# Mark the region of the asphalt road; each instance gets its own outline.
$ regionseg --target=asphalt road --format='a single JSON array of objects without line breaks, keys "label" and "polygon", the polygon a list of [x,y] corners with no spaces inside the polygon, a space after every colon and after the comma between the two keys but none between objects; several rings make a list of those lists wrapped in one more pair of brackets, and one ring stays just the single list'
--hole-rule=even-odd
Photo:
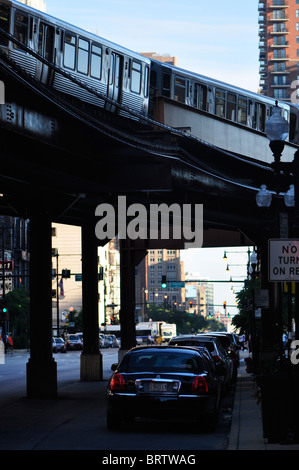
[{"label": "asphalt road", "polygon": [[118,349],[101,350],[103,357],[103,382],[80,382],[80,352],[56,353],[54,357],[57,363],[58,387],[58,400],[30,400],[26,398],[26,365],[29,353],[15,353],[5,356],[5,364],[0,364],[0,450],[82,450],[117,451],[127,452],[133,450],[169,452],[174,451],[224,450],[227,448],[234,394],[233,390],[222,399],[221,410],[216,430],[210,434],[187,423],[141,422],[126,425],[118,431],[108,431],[106,427],[106,413],[105,394],[106,384],[111,372],[111,364],[118,359]]}]

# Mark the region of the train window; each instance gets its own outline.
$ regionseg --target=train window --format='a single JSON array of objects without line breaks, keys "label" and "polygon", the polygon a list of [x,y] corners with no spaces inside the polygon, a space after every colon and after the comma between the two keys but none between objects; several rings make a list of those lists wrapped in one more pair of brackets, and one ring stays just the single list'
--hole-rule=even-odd
[{"label": "train window", "polygon": [[244,97],[239,96],[238,99],[238,106],[237,121],[242,124],[247,125],[247,99]]},{"label": "train window", "polygon": [[[7,32],[9,32],[9,9],[7,6],[0,4],[0,27]],[[6,46],[8,45],[8,39],[5,37],[1,35],[0,36],[0,44]]]},{"label": "train window", "polygon": [[289,139],[292,143],[293,142],[295,141],[296,133],[297,118],[295,114],[294,113],[290,113],[290,122]]},{"label": "train window", "polygon": [[50,61],[53,61],[53,56],[54,34],[54,28],[44,23],[40,23],[38,41],[38,53],[44,57],[46,59]]},{"label": "train window", "polygon": [[207,110],[207,87],[197,83],[195,83],[194,88],[193,105],[199,109],[201,109],[205,111]]},{"label": "train window", "polygon": [[157,87],[157,72],[155,70],[151,70],[150,79],[150,88],[152,89],[156,89]]},{"label": "train window", "polygon": [[[14,31],[14,36],[21,42],[26,45],[28,44],[28,16],[22,12],[17,10],[15,14]],[[15,44],[14,43],[14,48],[18,49],[22,49]]]},{"label": "train window", "polygon": [[141,88],[141,64],[138,62],[134,60],[132,62],[131,82],[131,91],[140,94]]},{"label": "train window", "polygon": [[254,111],[252,127],[263,132],[264,132],[265,128],[265,114],[266,110],[265,109],[265,105],[263,105],[259,103],[255,103],[254,106]]},{"label": "train window", "polygon": [[265,122],[266,110],[265,105],[259,104],[259,116],[258,127],[260,131],[264,132],[265,130]]},{"label": "train window", "polygon": [[79,37],[78,46],[78,61],[77,68],[78,72],[85,74],[88,74],[89,50],[90,45],[88,41],[84,39],[80,38]]},{"label": "train window", "polygon": [[216,115],[221,117],[225,117],[225,92],[221,90],[217,89],[216,90],[215,109],[215,113]]},{"label": "train window", "polygon": [[174,97],[175,101],[182,102],[180,103],[185,103],[186,95],[186,80],[182,77],[176,75],[175,78],[174,93]]},{"label": "train window", "polygon": [[65,33],[64,42],[64,66],[66,67],[74,70],[75,66],[76,46],[76,36],[75,36],[68,32]]},{"label": "train window", "polygon": [[162,80],[162,95],[166,97],[170,97],[170,89],[171,77],[169,73],[163,73]]},{"label": "train window", "polygon": [[92,44],[91,53],[91,76],[95,78],[101,79],[102,58],[102,47],[98,45],[94,44]]},{"label": "train window", "polygon": [[227,106],[226,115],[227,119],[234,121],[236,120],[236,104],[237,98],[236,100],[236,95],[228,92],[227,95]]},{"label": "train window", "polygon": [[148,94],[149,86],[149,67],[147,66],[145,66],[144,83],[144,97],[147,98],[149,93]]}]

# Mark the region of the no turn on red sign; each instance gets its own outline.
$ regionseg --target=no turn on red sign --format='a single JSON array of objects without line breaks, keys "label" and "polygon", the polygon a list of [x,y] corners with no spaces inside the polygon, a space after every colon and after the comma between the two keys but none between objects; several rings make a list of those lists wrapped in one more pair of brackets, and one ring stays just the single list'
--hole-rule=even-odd
[{"label": "no turn on red sign", "polygon": [[269,242],[269,281],[292,281],[294,282],[299,281],[299,239],[270,239]]}]

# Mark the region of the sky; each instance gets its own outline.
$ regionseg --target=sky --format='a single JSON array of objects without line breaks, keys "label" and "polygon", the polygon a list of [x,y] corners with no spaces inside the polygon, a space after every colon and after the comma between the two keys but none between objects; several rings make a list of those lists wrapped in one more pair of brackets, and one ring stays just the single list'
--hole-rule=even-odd
[{"label": "sky", "polygon": [[93,32],[104,38],[137,52],[156,52],[160,54],[169,54],[177,57],[179,67],[236,85],[255,92],[258,88],[258,1],[222,0],[153,0],[149,2],[144,0],[46,0],[47,12],[52,15],[70,23]]},{"label": "sky", "polygon": [[[144,0],[63,0],[46,0],[48,14],[90,31],[102,37],[136,52],[155,52],[162,55],[176,56],[179,67],[211,77],[252,91],[257,93],[259,80],[258,17],[258,1],[222,0],[153,0],[149,2]],[[240,281],[246,277],[247,269],[247,248],[224,247],[219,249],[205,248],[181,251],[181,258],[185,264],[185,271],[192,273],[195,278],[213,281],[234,279]],[[242,288],[243,283],[214,283],[214,303],[221,306],[225,300],[228,305],[235,305],[235,296],[230,287],[236,292]],[[223,261],[223,251],[227,249],[228,261]],[[237,313],[237,309],[228,307],[227,311],[233,314]],[[231,271],[225,271],[228,263]],[[242,254],[234,253],[241,250]]]}]

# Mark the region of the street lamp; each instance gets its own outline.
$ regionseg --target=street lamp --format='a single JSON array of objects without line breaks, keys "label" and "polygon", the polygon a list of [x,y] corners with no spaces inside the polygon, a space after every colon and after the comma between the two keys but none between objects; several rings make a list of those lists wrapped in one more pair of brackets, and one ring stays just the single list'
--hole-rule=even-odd
[{"label": "street lamp", "polygon": [[263,184],[260,188],[260,189],[256,195],[256,202],[259,208],[260,207],[270,207],[272,200],[272,195],[270,191],[268,191],[266,185]]},{"label": "street lamp", "polygon": [[[274,161],[271,165],[277,177],[282,171],[282,165],[280,160],[285,144],[285,140],[287,139],[289,131],[289,123],[281,114],[281,110],[278,105],[276,100],[276,104],[273,108],[271,117],[266,121],[265,128],[266,135],[270,143],[269,144],[274,157]],[[268,191],[266,185],[263,184],[256,195],[256,202],[259,207],[270,207],[272,200],[272,195],[270,191]],[[290,207],[294,206],[294,186],[292,184],[284,198],[286,206]],[[276,188],[276,192],[279,193],[279,188]]]},{"label": "street lamp", "polygon": [[292,185],[290,185],[289,189],[284,196],[284,201],[286,206],[289,207],[295,207],[295,191],[293,183]]},{"label": "street lamp", "polygon": [[288,136],[289,132],[289,125],[287,121],[281,114],[281,110],[278,106],[277,100],[276,104],[272,111],[272,115],[266,122],[265,126],[265,130],[267,137],[270,142],[270,147],[272,151],[276,162],[280,163],[280,158],[284,147],[284,143]]}]

